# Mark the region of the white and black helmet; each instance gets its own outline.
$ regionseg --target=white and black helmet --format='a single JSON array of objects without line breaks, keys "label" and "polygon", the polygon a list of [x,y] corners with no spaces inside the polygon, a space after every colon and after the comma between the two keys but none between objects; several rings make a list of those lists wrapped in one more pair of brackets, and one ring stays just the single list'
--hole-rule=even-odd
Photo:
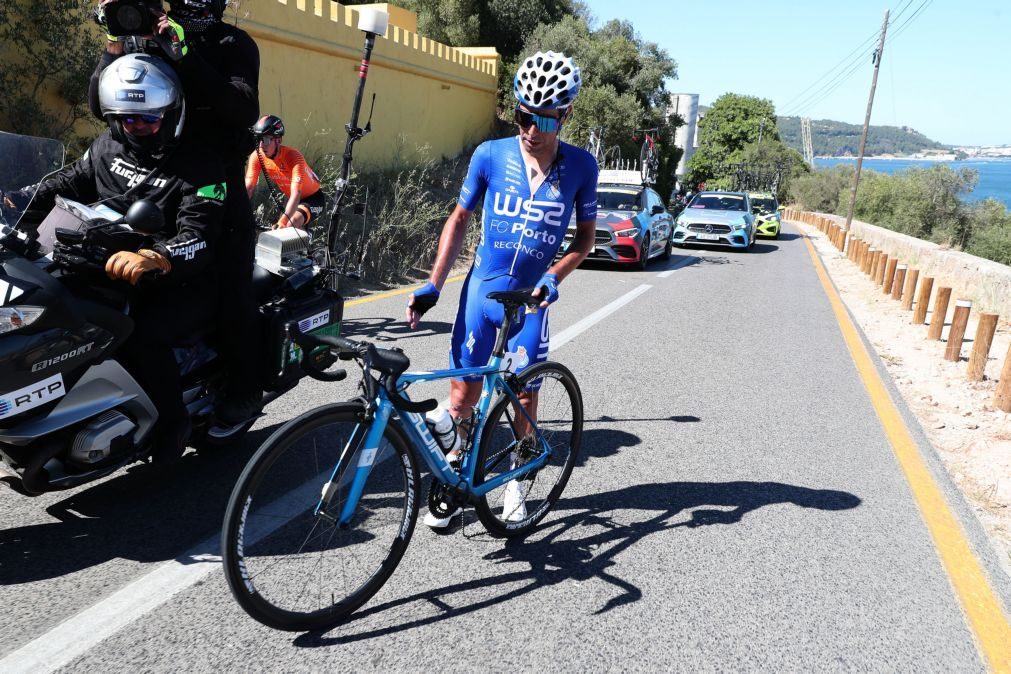
[{"label": "white and black helmet", "polygon": [[[171,67],[162,60],[148,54],[138,53],[125,55],[117,59],[102,72],[99,84],[99,102],[103,116],[109,125],[116,140],[147,152],[157,152],[177,140],[181,136],[185,115],[184,95],[181,82]],[[119,116],[132,115],[159,115],[162,119],[161,128],[155,138],[139,143],[124,132]]]},{"label": "white and black helmet", "polygon": [[524,60],[517,71],[514,81],[514,93],[518,101],[530,108],[543,109],[558,109],[570,106],[578,94],[581,84],[581,76],[579,67],[575,65],[573,59],[562,53],[549,52],[538,52]]}]

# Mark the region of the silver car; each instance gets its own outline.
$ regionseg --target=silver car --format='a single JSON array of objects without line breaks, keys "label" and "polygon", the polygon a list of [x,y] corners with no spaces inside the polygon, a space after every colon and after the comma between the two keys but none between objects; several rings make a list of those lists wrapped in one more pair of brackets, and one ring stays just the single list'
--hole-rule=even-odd
[{"label": "silver car", "polygon": [[755,238],[755,221],[748,193],[731,192],[705,191],[696,194],[676,219],[673,236],[673,245],[682,246],[694,244],[724,246],[746,250],[753,245]]}]

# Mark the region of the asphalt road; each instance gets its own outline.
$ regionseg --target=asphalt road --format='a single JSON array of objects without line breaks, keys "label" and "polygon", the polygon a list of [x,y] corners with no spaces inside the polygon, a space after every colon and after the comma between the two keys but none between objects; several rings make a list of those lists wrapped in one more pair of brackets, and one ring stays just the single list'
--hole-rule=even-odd
[{"label": "asphalt road", "polygon": [[[583,390],[587,421],[582,458],[557,508],[527,540],[506,542],[488,537],[471,514],[451,535],[435,535],[420,524],[403,562],[383,590],[347,623],[325,635],[274,632],[250,620],[232,600],[214,554],[226,498],[247,457],[277,425],[307,408],[353,395],[353,384],[306,383],[272,406],[241,447],[209,455],[186,455],[178,473],[163,479],[128,470],[87,488],[30,499],[0,490],[0,671],[58,665],[78,671],[476,670],[737,670],[982,671],[987,666],[848,350],[802,238],[787,231],[780,240],[758,243],[750,254],[715,249],[684,251],[639,273],[595,265],[578,271],[561,286],[561,301],[551,309],[552,334],[566,338],[551,356],[573,369]],[[458,295],[457,281],[414,334],[402,323],[403,295],[348,307],[344,334],[392,341],[406,350],[416,369],[443,367]],[[947,496],[996,593],[1009,606],[1008,582],[981,532],[914,423],[903,411],[931,472]]]}]

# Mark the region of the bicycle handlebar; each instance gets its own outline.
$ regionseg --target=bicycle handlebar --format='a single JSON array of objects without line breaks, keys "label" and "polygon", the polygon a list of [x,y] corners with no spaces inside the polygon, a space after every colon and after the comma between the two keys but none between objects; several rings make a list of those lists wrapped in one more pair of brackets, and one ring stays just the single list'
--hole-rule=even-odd
[{"label": "bicycle handlebar", "polygon": [[[393,404],[398,410],[422,414],[435,409],[439,405],[435,398],[416,402],[408,400],[397,390],[397,381],[410,365],[410,361],[402,351],[395,349],[381,349],[368,342],[359,342],[342,337],[326,336],[315,336],[299,332],[297,323],[289,323],[289,333],[293,341],[304,349],[309,350],[321,346],[326,346],[336,353],[337,357],[344,360],[356,358],[363,359],[366,369],[374,369],[385,375],[385,389]],[[338,381],[346,378],[346,371],[342,370],[329,373],[318,368],[311,360],[303,359],[302,364],[308,375],[320,381]]]}]

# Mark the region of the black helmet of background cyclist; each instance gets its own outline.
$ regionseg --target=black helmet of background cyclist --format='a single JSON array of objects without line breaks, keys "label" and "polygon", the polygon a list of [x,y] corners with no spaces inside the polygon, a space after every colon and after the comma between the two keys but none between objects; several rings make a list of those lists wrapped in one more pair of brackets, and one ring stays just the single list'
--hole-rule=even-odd
[{"label": "black helmet of background cyclist", "polygon": [[[141,156],[158,156],[179,139],[182,133],[185,114],[184,98],[181,82],[171,67],[159,58],[146,54],[126,54],[115,61],[102,72],[99,84],[99,99],[102,115],[108,124],[115,139]],[[120,118],[127,115],[159,115],[162,119],[158,133],[147,136],[136,136],[126,133]]]},{"label": "black helmet of background cyclist", "polygon": [[283,136],[285,132],[283,122],[279,117],[272,115],[265,115],[258,120],[251,129],[252,133],[257,137],[270,136],[279,138]]},{"label": "black helmet of background cyclist", "polygon": [[185,31],[196,33],[202,32],[215,23],[220,21],[229,0],[168,0],[169,8],[168,15],[182,26]]}]

